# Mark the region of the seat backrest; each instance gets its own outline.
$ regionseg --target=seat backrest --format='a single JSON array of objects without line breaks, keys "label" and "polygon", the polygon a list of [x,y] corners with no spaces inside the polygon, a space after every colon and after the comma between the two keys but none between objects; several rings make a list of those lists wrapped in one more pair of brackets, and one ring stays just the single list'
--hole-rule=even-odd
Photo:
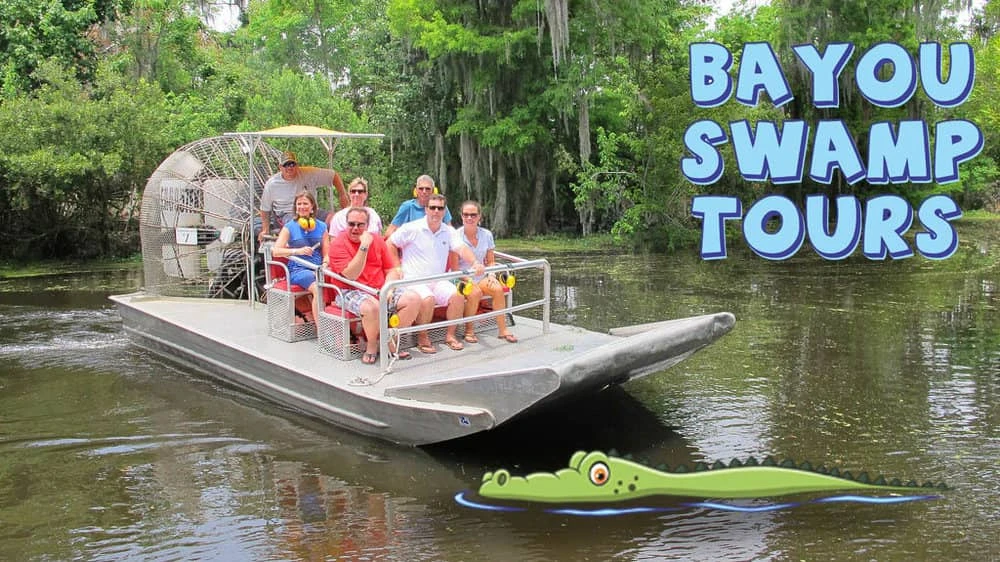
[{"label": "seat backrest", "polygon": [[270,287],[277,281],[288,278],[288,274],[287,264],[289,260],[285,257],[275,257],[272,252],[274,244],[268,243],[263,246],[265,265],[266,284]]},{"label": "seat backrest", "polygon": [[338,290],[332,283],[333,276],[326,274],[321,268],[317,274],[319,277],[319,285],[321,289],[324,306],[334,303],[337,295]]}]

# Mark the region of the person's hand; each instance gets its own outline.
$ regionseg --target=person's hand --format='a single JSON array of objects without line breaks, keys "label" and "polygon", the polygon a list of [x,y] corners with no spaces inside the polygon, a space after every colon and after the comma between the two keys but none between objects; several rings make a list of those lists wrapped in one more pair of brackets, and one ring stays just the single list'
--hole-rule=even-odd
[{"label": "person's hand", "polygon": [[262,230],[261,230],[257,238],[258,243],[262,243],[264,241],[265,237],[269,237],[269,232]]},{"label": "person's hand", "polygon": [[366,230],[360,236],[360,245],[365,247],[369,247],[373,239],[372,233]]},{"label": "person's hand", "polygon": [[483,275],[485,270],[485,266],[477,261],[473,263],[472,267],[476,277],[479,277]]},{"label": "person's hand", "polygon": [[313,249],[310,245],[305,247],[299,248],[294,251],[298,255],[311,256],[313,253]]}]

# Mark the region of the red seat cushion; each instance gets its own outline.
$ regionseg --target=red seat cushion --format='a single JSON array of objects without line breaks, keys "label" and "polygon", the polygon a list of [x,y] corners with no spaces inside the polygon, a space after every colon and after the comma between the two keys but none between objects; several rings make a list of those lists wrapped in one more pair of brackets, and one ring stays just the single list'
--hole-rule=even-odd
[{"label": "red seat cushion", "polygon": [[303,292],[308,292],[306,289],[295,284],[292,284],[290,288],[289,288],[287,279],[282,278],[277,280],[273,283],[272,288],[277,290],[296,293]]}]

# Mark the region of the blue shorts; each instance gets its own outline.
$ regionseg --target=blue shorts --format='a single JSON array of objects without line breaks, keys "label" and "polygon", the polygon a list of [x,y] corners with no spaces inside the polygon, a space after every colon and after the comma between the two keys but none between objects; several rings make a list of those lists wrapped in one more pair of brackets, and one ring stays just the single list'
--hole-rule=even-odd
[{"label": "blue shorts", "polygon": [[316,275],[314,271],[307,269],[298,269],[290,271],[289,275],[290,281],[294,284],[306,289],[307,289],[316,282]]}]

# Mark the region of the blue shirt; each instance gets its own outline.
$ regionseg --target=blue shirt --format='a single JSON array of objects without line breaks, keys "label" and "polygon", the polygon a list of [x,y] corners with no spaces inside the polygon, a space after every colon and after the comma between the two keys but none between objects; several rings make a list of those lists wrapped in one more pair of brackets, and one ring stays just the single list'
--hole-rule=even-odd
[{"label": "blue shirt", "polygon": [[[479,262],[485,265],[487,251],[495,248],[494,238],[491,231],[478,226],[476,236],[477,240],[477,244],[473,245],[466,236],[464,228],[457,230],[461,237],[462,242],[472,249],[474,255]],[[467,262],[459,255],[459,268],[464,270],[472,268],[472,264]],[[485,275],[474,277],[474,281],[479,282]]]},{"label": "blue shirt", "polygon": [[[412,199],[402,203],[396,215],[390,223],[398,227],[406,223],[426,217],[426,209],[420,205],[417,199]],[[451,225],[452,217],[448,208],[445,208],[444,222]]]},{"label": "blue shirt", "polygon": [[[290,248],[298,248],[310,246],[315,246],[314,252],[310,255],[300,255],[295,257],[312,263],[317,266],[320,266],[323,258],[321,248],[321,243],[326,230],[326,224],[320,220],[316,220],[315,227],[311,230],[307,231],[300,226],[296,220],[291,220],[284,225],[289,230],[289,238],[287,246]],[[289,259],[288,261],[289,275],[293,275],[297,270],[305,270],[308,269],[298,264],[295,260]]]}]

